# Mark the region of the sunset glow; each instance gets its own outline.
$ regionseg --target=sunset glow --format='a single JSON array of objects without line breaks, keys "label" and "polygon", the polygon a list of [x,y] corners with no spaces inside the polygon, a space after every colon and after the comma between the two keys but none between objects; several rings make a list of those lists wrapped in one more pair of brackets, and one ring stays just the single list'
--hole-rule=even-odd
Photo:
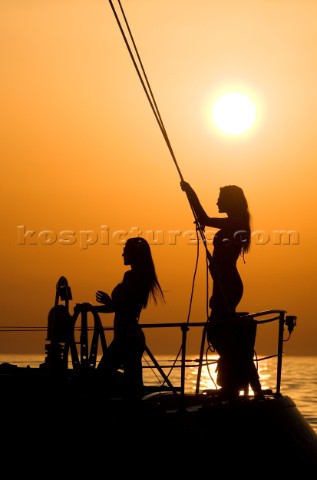
[{"label": "sunset glow", "polygon": [[[1,323],[5,325],[29,325],[45,327],[48,313],[54,302],[56,283],[61,275],[66,277],[72,289],[71,311],[77,302],[94,302],[97,289],[110,293],[126,271],[122,258],[123,243],[129,236],[144,235],[151,243],[158,276],[166,297],[165,305],[150,305],[142,312],[141,323],[184,322],[188,317],[193,278],[196,282],[190,313],[192,322],[205,320],[212,281],[201,249],[196,273],[197,242],[194,219],[187,197],[180,187],[180,179],[121,34],[108,1],[2,0],[0,6],[1,76],[1,183],[0,196],[2,211],[0,230],[1,268]],[[317,225],[308,211],[317,205],[317,128],[315,118],[317,99],[317,2],[305,0],[274,1],[146,0],[122,0],[123,6],[181,172],[194,189],[209,217],[218,217],[217,200],[220,186],[235,184],[244,189],[252,217],[252,243],[250,252],[237,264],[245,289],[238,310],[252,312],[274,308],[285,309],[289,315],[298,315],[298,325],[290,342],[285,343],[286,354],[317,355],[317,328],[315,304]],[[19,344],[10,342],[6,336],[0,337],[0,351],[44,353],[45,334],[34,337],[24,333]],[[173,331],[165,338],[146,335],[154,354],[177,352],[180,332]],[[275,353],[275,337],[267,327],[258,353]],[[215,229],[207,229],[208,247],[212,253]],[[102,320],[105,326],[113,325],[113,315],[104,314]],[[197,343],[189,354],[199,352],[200,340],[197,335]]]}]

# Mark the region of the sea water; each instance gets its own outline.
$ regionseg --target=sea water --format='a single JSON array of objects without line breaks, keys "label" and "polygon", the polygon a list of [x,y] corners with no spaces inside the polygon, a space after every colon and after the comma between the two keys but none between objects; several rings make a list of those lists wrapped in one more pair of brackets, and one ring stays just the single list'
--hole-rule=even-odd
[{"label": "sea water", "polygon": [[[290,356],[284,355],[282,362],[282,371],[280,391],[283,395],[289,396],[295,403],[298,409],[317,433],[317,356]],[[143,361],[144,369],[143,379],[145,384],[159,385],[164,383],[164,376],[175,386],[179,386],[181,382],[180,358],[165,355],[155,357],[156,366],[153,361],[145,356]],[[257,362],[262,388],[276,391],[277,381],[276,373],[277,365],[277,357]],[[217,357],[212,356],[204,359],[204,365],[201,372],[200,385],[200,390],[217,388],[216,379]],[[22,366],[38,367],[45,360],[43,355],[2,355],[0,357],[0,363],[6,362]],[[195,392],[197,385],[197,374],[198,370],[197,363],[198,355],[187,357],[185,373],[185,391],[191,393]],[[163,376],[157,369],[157,364],[162,368]]]}]

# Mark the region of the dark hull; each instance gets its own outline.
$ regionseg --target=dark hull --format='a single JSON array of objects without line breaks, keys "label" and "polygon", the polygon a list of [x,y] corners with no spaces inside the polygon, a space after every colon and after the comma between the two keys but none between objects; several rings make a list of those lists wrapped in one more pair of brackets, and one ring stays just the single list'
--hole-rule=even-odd
[{"label": "dark hull", "polygon": [[[0,374],[1,387],[2,437],[10,439],[16,455],[33,455],[37,452],[42,460],[50,462],[54,459],[52,468],[64,468],[66,452],[73,452],[83,468],[101,467],[102,459],[110,464],[120,458],[130,458],[134,450],[148,461],[157,462],[159,458],[166,459],[169,468],[185,475],[188,468],[196,468],[198,474],[205,474],[207,469],[214,473],[244,473],[244,478],[254,478],[254,468],[272,473],[289,474],[298,471],[310,473],[317,467],[317,435],[299,411],[290,397],[281,395],[277,398],[271,393],[265,393],[263,399],[256,399],[252,396],[244,396],[228,401],[221,398],[217,390],[199,394],[176,394],[167,390],[159,392],[149,386],[141,401],[122,400],[116,393],[112,395],[97,377],[52,379],[38,369],[12,367],[14,371]],[[129,466],[131,473],[139,468],[135,462]],[[129,468],[124,460],[120,468]]]},{"label": "dark hull", "polygon": [[[222,389],[202,391],[200,385],[201,369],[204,363],[206,323],[143,324],[142,328],[178,328],[181,334],[180,386],[172,385],[164,370],[145,344],[145,350],[154,368],[164,381],[165,388],[145,385],[139,400],[125,398],[133,393],[124,388],[122,373],[117,375],[112,382],[106,381],[97,362],[98,343],[106,352],[107,346],[103,327],[97,312],[81,312],[81,326],[77,329],[76,324],[80,311],[70,315],[68,309],[69,295],[61,295],[59,288],[67,289],[67,283],[62,276],[57,289],[55,308],[49,318],[45,362],[37,368],[25,367],[7,364],[0,364],[1,452],[1,466],[12,476],[22,475],[58,477],[92,475],[122,477],[155,477],[206,476],[231,474],[247,479],[300,474],[301,478],[314,476],[317,465],[317,435],[299,411],[291,398],[282,395],[280,390],[285,326],[290,335],[296,323],[296,316],[286,316],[283,310],[272,310],[237,316],[234,326],[246,334],[245,327],[252,325],[252,333],[260,325],[276,322],[278,327],[278,347],[276,369],[276,389],[262,392],[258,395],[250,395],[245,383],[239,396],[227,398],[228,390]],[[185,382],[187,334],[194,328],[203,328],[200,356],[197,363],[196,394],[186,392]],[[60,297],[65,301],[65,306],[57,304]],[[249,378],[252,392],[256,392]]]}]

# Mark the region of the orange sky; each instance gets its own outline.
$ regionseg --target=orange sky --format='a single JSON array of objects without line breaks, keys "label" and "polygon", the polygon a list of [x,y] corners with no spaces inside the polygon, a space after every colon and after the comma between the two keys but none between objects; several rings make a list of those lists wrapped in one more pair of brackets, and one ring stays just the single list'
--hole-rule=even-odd
[{"label": "orange sky", "polygon": [[[189,244],[187,232],[193,230],[193,217],[185,196],[179,186],[179,176],[141,85],[108,2],[96,0],[2,0],[0,8],[1,108],[1,190],[2,216],[0,242],[2,263],[1,274],[1,325],[46,326],[48,311],[54,304],[56,282],[61,275],[66,275],[72,289],[74,302],[95,301],[95,290],[100,289],[110,292],[124,274],[119,233],[133,234],[137,229],[150,240],[152,231],[160,241],[152,247],[158,275],[166,295],[166,305],[149,307],[141,316],[141,322],[186,322],[196,254],[195,246]],[[286,354],[317,355],[315,307],[316,229],[313,212],[316,205],[317,107],[317,3],[303,0],[216,1],[210,0],[122,0],[123,5],[182,174],[193,185],[210,216],[217,215],[216,203],[220,186],[233,183],[242,187],[248,199],[253,220],[253,245],[244,265],[241,259],[238,267],[246,288],[239,310],[252,312],[269,309],[285,309],[289,314],[298,316],[296,330],[284,349]],[[211,104],[220,94],[229,89],[240,89],[251,96],[258,108],[258,121],[250,132],[238,138],[220,134],[210,121]],[[44,335],[26,333],[13,343],[10,334],[0,334],[0,352],[44,352]],[[197,277],[191,321],[204,321],[206,317],[206,275],[202,256]],[[148,343],[155,353],[177,351],[180,337],[178,333],[169,338],[158,332]],[[260,347],[262,353],[270,352],[276,341],[275,335],[265,334]],[[280,244],[277,232],[292,232],[290,245]],[[103,316],[104,325],[112,325],[112,315]],[[62,244],[67,232],[72,232],[70,244]],[[174,241],[174,232],[181,232]]]}]

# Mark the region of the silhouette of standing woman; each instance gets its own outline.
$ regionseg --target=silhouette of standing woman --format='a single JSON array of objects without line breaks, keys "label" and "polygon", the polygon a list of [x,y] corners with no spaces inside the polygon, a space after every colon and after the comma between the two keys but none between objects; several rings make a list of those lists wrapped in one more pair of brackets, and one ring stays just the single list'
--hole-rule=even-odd
[{"label": "silhouette of standing woman", "polygon": [[96,292],[96,301],[102,304],[94,307],[97,312],[114,312],[114,336],[98,366],[98,370],[106,375],[110,382],[118,369],[123,368],[124,388],[124,397],[129,398],[141,398],[143,386],[142,369],[142,357],[145,347],[145,339],[144,334],[138,322],[142,309],[146,308],[151,298],[156,304],[158,299],[164,302],[164,295],[158,280],[149,244],[144,238],[138,237],[128,239],[123,250],[124,265],[130,265],[131,269],[125,272],[123,279],[113,290],[111,296],[100,290]]},{"label": "silhouette of standing woman", "polygon": [[230,321],[236,317],[236,309],[243,295],[243,284],[237,268],[237,260],[241,255],[244,260],[244,255],[249,251],[251,239],[250,215],[246,198],[242,189],[235,185],[229,185],[221,188],[217,203],[219,213],[225,213],[228,217],[209,217],[203,208],[195,192],[188,182],[181,181],[181,187],[186,193],[195,214],[196,219],[202,227],[208,226],[218,229],[213,241],[213,255],[209,257],[209,268],[213,281],[213,289],[209,304],[211,311],[207,333],[208,339],[220,355],[217,382],[231,394],[237,394],[240,388],[245,388],[248,382],[257,394],[261,389],[255,367],[252,359],[253,355],[253,349],[242,352],[243,340],[240,336],[240,330],[235,323]]}]

